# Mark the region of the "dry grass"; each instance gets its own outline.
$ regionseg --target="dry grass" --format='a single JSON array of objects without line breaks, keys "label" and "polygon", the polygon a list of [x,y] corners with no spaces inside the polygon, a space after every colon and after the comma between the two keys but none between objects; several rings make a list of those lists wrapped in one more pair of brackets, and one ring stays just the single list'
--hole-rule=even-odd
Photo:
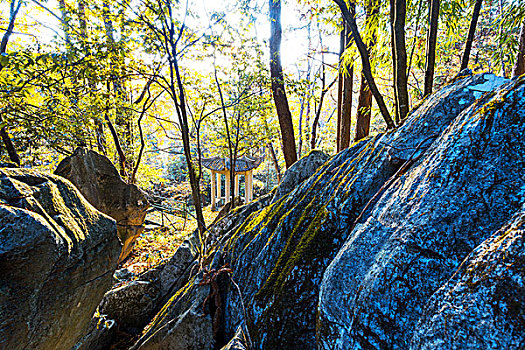
[{"label": "dry grass", "polygon": [[[128,259],[119,268],[126,268],[135,274],[141,273],[148,269],[156,266],[173,255],[177,248],[184,240],[189,235],[197,228],[197,221],[191,217],[186,220],[183,218],[170,215],[164,218],[164,226],[152,229],[147,229],[137,240],[133,249]],[[212,223],[219,212],[211,212],[211,206],[203,207],[203,214],[207,225]],[[157,222],[161,222],[160,216],[154,213],[151,217],[148,215],[147,219]]]}]

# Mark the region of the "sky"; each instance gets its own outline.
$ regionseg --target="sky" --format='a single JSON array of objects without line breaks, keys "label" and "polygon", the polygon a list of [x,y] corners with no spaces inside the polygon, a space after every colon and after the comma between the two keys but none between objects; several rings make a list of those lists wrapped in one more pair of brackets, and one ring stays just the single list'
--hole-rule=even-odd
[{"label": "sky", "polygon": [[[307,23],[305,19],[300,19],[300,8],[295,1],[284,1],[282,11],[283,38],[281,48],[281,58],[284,69],[290,73],[297,70],[297,63],[306,59],[308,50],[307,36],[305,27]],[[35,38],[42,44],[50,43],[57,34],[61,34],[58,20],[40,7],[33,1],[28,1],[20,11],[11,40],[24,43],[35,42]],[[200,15],[201,25],[205,25],[211,13],[216,12],[224,12],[226,20],[233,24],[240,21],[239,13],[235,11],[238,1],[232,0],[215,1],[205,0],[191,0],[191,10]],[[270,31],[267,13],[267,0],[252,0],[251,4],[259,9],[261,13],[255,16],[253,31],[266,49]],[[0,0],[0,29],[3,35],[9,16],[9,1]],[[336,34],[326,38],[323,44],[327,47],[328,51],[337,52],[339,39]],[[56,0],[41,1],[44,6],[59,16],[58,4]],[[327,59],[333,63],[337,61],[337,56],[328,54]],[[23,35],[18,32],[22,30],[32,35]]]}]

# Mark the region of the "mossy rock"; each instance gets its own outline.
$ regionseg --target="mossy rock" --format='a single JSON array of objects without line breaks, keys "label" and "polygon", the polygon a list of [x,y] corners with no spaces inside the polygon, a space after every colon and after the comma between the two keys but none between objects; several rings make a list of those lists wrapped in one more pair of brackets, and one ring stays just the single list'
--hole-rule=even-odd
[{"label": "mossy rock", "polygon": [[93,314],[104,293],[111,287],[112,277],[120,250],[115,221],[92,207],[71,183],[63,178],[28,169],[11,169],[1,168],[0,173],[0,344],[3,349],[69,349],[80,339],[91,320]]}]

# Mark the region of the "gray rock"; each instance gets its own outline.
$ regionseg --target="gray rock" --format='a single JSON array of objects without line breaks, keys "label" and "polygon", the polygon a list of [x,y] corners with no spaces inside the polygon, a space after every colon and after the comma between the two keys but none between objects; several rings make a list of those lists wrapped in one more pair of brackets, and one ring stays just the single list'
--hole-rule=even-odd
[{"label": "gray rock", "polygon": [[124,182],[116,169],[108,158],[86,148],[78,147],[73,155],[62,159],[54,173],[64,177],[73,183],[94,207],[113,218],[117,221],[118,235],[123,245],[119,263],[128,256],[132,249],[135,241],[143,230],[146,211],[149,206],[147,199],[141,190],[135,185]]},{"label": "gray rock", "polygon": [[133,273],[126,268],[124,268],[116,270],[113,276],[116,280],[121,281],[125,281],[131,279],[134,275]]},{"label": "gray rock", "polygon": [[107,318],[106,315],[95,315],[92,319],[86,334],[71,350],[106,350],[110,348],[117,334],[117,325],[115,321]]},{"label": "gray rock", "polygon": [[213,348],[213,323],[210,315],[204,305],[210,292],[210,287],[206,285],[199,286],[202,277],[202,273],[189,281],[185,286],[175,293],[164,307],[156,316],[132,349],[137,350],[161,349],[172,350],[204,350]]},{"label": "gray rock", "polygon": [[[215,297],[210,298],[210,284],[200,285],[203,274],[196,264],[196,239],[193,238],[184,242],[167,262],[152,270],[146,272],[138,279],[152,281],[160,290],[158,309],[162,308],[134,346],[134,349],[204,349],[211,348],[214,343],[214,330],[212,315],[216,312]],[[214,226],[210,228],[208,244],[219,247],[242,223],[252,212],[260,209],[271,200],[271,194],[251,202],[247,205],[237,208],[218,221]],[[208,270],[218,269],[218,259],[214,259]],[[220,258],[221,254],[217,253],[215,258]],[[198,272],[197,276],[191,276]]]},{"label": "gray rock", "polygon": [[289,169],[287,169],[281,182],[278,186],[271,202],[273,203],[277,201],[285,195],[297,188],[300,183],[314,174],[320,166],[322,166],[329,158],[329,156],[323,152],[318,150],[313,150],[293,164]]},{"label": "gray rock", "polygon": [[119,330],[132,334],[138,334],[152,318],[157,310],[158,301],[160,296],[160,291],[154,282],[142,281],[132,281],[124,285],[110,291],[105,294],[98,308],[100,314],[106,315],[110,319],[116,320],[118,324]]},{"label": "gray rock", "polygon": [[519,349],[524,347],[525,341],[525,211],[521,211],[503,227],[477,247],[460,266],[451,279],[432,296],[420,319],[411,343],[411,349]]},{"label": "gray rock", "polygon": [[104,293],[110,288],[120,249],[114,220],[99,212],[91,206],[71,183],[62,178],[27,169],[11,169],[1,168],[0,173],[0,347],[6,349],[70,349],[80,338],[89,324],[93,314]]},{"label": "gray rock", "polygon": [[189,278],[190,268],[195,259],[195,253],[190,246],[190,245],[185,242],[179,246],[179,247],[171,258],[166,263],[159,267],[158,282],[160,285],[160,294],[161,298],[164,298],[179,290],[186,282]]},{"label": "gray rock", "polygon": [[[344,245],[325,272],[319,298],[319,321],[318,336],[320,349],[407,349],[428,299],[448,280],[471,251],[508,220],[523,205],[525,181],[525,82],[518,80],[504,85],[485,95],[460,114],[413,166],[398,177],[380,197],[364,220],[349,235]],[[467,88],[479,97],[499,83],[498,79],[487,79]],[[455,103],[462,104],[464,98]]]},{"label": "gray rock", "polygon": [[[194,264],[194,252],[188,242],[184,242],[169,260],[155,268],[149,270],[138,276],[134,276],[128,269],[117,270],[114,275],[117,279],[125,283],[107,292],[99,305],[97,314],[101,316],[94,316],[94,322],[97,326],[92,325],[80,343],[83,349],[93,348],[98,349],[108,348],[116,343],[121,342],[126,343],[130,340],[121,338],[129,338],[140,333],[172,295],[185,285],[189,279],[190,273]],[[100,328],[100,317],[110,320],[116,324],[110,329]],[[119,336],[114,336],[117,328]],[[137,278],[129,282],[129,278]],[[106,347],[99,345],[106,343]]]}]

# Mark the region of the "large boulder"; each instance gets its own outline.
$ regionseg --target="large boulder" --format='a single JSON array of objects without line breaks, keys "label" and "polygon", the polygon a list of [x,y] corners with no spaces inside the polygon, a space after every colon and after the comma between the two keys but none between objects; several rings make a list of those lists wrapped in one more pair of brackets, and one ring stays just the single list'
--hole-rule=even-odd
[{"label": "large boulder", "polygon": [[144,193],[135,184],[129,184],[122,180],[117,170],[108,158],[86,148],[78,147],[72,155],[62,159],[54,173],[66,178],[72,182],[95,208],[115,219],[117,223],[118,235],[123,245],[121,254],[119,258],[119,262],[126,258],[132,250],[135,241],[143,231],[146,212],[149,205]]},{"label": "large boulder", "polygon": [[89,324],[93,314],[104,293],[111,287],[113,273],[116,267],[120,250],[115,221],[92,207],[70,182],[62,178],[27,169],[4,169],[0,170],[0,349],[70,349],[80,338]]},{"label": "large boulder", "polygon": [[[403,126],[396,131],[364,140],[326,161],[326,156],[319,152],[314,152],[289,169],[290,174],[275,192],[255,203],[236,209],[210,228],[211,249],[216,251],[214,260],[219,262],[217,266],[231,266],[230,287],[224,287],[223,319],[225,339],[231,338],[239,327],[244,324],[255,349],[316,349],[316,338],[323,339],[325,330],[330,330],[330,324],[317,322],[317,308],[321,283],[325,270],[354,228],[354,222],[382,187],[403,166],[410,170],[411,158],[425,154],[432,144],[457,116],[475,102],[479,93],[476,88],[487,85],[496,86],[505,82],[490,74],[463,78],[438,92],[413,111]],[[179,315],[179,303],[167,303],[163,318],[168,323]],[[185,288],[184,293],[189,300],[196,300],[200,288]],[[151,335],[157,330],[164,332],[162,323],[151,328]],[[365,210],[364,219],[370,213]]]},{"label": "large boulder", "polygon": [[[318,335],[321,349],[407,349],[428,301],[437,290],[448,281],[468,254],[511,218],[521,207],[524,201],[525,172],[525,79],[518,79],[494,89],[493,80],[472,86],[471,90],[481,95],[485,90],[491,90],[459,115],[412,167],[394,177],[364,220],[349,235],[344,245],[325,272],[319,299],[319,322]],[[494,302],[499,304],[504,294],[496,294]],[[431,122],[431,117],[422,122]]]},{"label": "large boulder", "polygon": [[449,281],[432,296],[416,327],[416,331],[411,341],[411,349],[473,349],[521,349],[525,344],[525,210],[521,211],[499,230],[477,247],[460,266]]}]

